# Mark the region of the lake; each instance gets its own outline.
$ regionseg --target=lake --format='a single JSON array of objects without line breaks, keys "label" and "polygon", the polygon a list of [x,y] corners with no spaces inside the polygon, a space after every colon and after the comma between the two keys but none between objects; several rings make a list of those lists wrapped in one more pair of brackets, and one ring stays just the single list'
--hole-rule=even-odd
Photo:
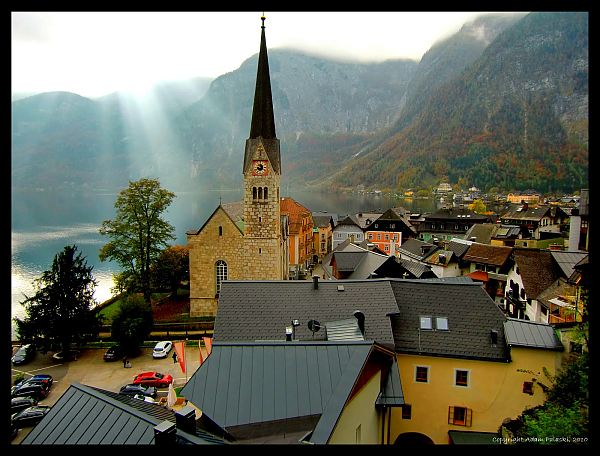
[{"label": "lake", "polygon": [[[103,220],[112,219],[115,215],[114,203],[118,192],[111,193],[45,192],[12,193],[11,224],[11,315],[23,318],[24,310],[20,302],[24,300],[24,294],[31,296],[35,290],[33,283],[44,271],[50,269],[54,256],[63,250],[64,246],[75,244],[86,259],[87,264],[94,267],[92,273],[98,283],[94,296],[99,303],[111,297],[112,275],[120,270],[118,264],[111,262],[101,262],[98,256],[100,248],[109,240],[98,232]],[[285,193],[312,211],[326,211],[345,215],[377,210],[382,212],[391,207],[400,206],[415,212],[432,211],[436,202],[432,200],[405,200],[383,196],[310,192],[305,190]],[[221,200],[223,203],[241,201],[241,189],[179,192],[164,216],[174,227],[176,239],[173,244],[186,245],[186,233],[189,229],[199,229],[216,208]]]}]

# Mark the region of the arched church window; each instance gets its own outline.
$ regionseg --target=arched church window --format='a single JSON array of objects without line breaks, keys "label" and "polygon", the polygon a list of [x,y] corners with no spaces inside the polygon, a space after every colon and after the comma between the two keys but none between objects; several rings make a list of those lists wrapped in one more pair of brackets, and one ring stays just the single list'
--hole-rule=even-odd
[{"label": "arched church window", "polygon": [[268,187],[266,187],[264,188],[264,192],[263,196],[265,200],[268,199]]},{"label": "arched church window", "polygon": [[253,187],[252,191],[253,197],[252,195],[253,200],[256,200],[257,198],[257,188],[255,187]]},{"label": "arched church window", "polygon": [[222,260],[218,260],[216,263],[216,297],[218,297],[220,293],[222,281],[227,280],[228,276],[227,263]]},{"label": "arched church window", "polygon": [[222,236],[223,234],[223,230],[222,226],[219,226],[218,228],[219,236]]}]

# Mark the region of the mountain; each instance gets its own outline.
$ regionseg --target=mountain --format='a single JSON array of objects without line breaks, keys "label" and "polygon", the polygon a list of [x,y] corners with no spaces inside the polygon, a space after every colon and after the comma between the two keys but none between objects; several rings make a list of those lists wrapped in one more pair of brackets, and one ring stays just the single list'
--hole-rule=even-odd
[{"label": "mountain", "polygon": [[[488,14],[464,25],[459,32],[435,44],[420,61],[392,60],[375,64],[335,61],[289,49],[269,49],[269,60],[277,135],[280,139],[283,170],[282,185],[334,188],[350,188],[360,184],[368,188],[397,189],[437,185],[441,181],[482,188],[527,189],[572,191],[587,186],[588,120],[588,19],[586,13]],[[119,92],[94,100],[67,93],[40,94],[13,102],[12,188],[121,188],[141,176],[160,177],[163,185],[174,191],[232,187],[240,185],[244,143],[248,136],[256,76],[257,54],[244,61],[238,69],[209,82],[201,80],[163,84],[142,100]]]},{"label": "mountain", "polygon": [[[334,169],[339,161],[336,152],[340,147],[359,142],[377,130],[393,124],[407,86],[417,65],[413,60],[393,60],[375,64],[368,64],[337,62],[291,50],[269,50],[269,62],[277,136],[281,141],[284,179],[297,180],[310,172],[316,178]],[[241,182],[240,168],[243,157],[243,144],[249,133],[257,65],[257,54],[242,63],[239,69],[215,79],[205,97],[188,108],[176,122],[180,126],[179,135],[186,143],[192,154],[192,177],[204,182],[211,177],[222,185],[232,185]],[[315,160],[321,165],[314,167]]]},{"label": "mountain", "polygon": [[442,180],[488,189],[494,185],[508,190],[534,188],[539,191],[572,191],[588,185],[588,17],[586,13],[531,13],[504,30],[460,74],[435,88],[427,99],[416,106],[408,101],[397,125],[383,134],[383,138],[366,147],[366,152],[359,157],[346,161],[341,171],[327,181],[326,185],[349,187],[361,184],[395,189],[438,184]]}]

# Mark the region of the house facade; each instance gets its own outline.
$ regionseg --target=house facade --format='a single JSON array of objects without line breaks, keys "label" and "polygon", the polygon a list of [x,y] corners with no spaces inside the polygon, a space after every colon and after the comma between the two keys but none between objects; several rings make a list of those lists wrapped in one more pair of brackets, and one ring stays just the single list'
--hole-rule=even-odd
[{"label": "house facade", "polygon": [[307,270],[313,259],[313,220],[311,211],[298,202],[288,196],[281,198],[281,213],[289,218],[289,253],[290,273],[292,276],[303,273]]},{"label": "house facade", "polygon": [[513,250],[512,247],[496,246],[478,243],[472,243],[466,252],[463,257],[463,261],[469,263],[470,266],[467,274],[474,280],[482,282],[486,291],[497,304],[503,306],[504,304],[504,294],[508,277],[507,275],[512,265],[511,255]]},{"label": "house facade", "polygon": [[314,212],[312,213],[313,225],[313,264],[320,263],[326,255],[332,251],[334,221],[332,216]]},{"label": "house facade", "polygon": [[420,223],[418,227],[418,238],[426,242],[440,242],[449,241],[453,238],[459,238],[464,239],[467,231],[475,224],[480,223],[490,223],[489,216],[478,214],[470,210],[462,208],[442,208],[435,212],[424,216],[424,222]]},{"label": "house facade", "polygon": [[537,240],[552,238],[553,237],[560,238],[562,233],[565,228],[568,216],[560,207],[544,205],[534,206],[525,203],[513,205],[501,216],[501,224],[517,226],[526,228],[529,234],[529,238]]},{"label": "house facade", "polygon": [[333,230],[332,244],[332,248],[334,251],[336,247],[347,239],[350,239],[350,242],[358,244],[362,243],[365,239],[363,229],[349,216],[339,220]]},{"label": "house facade", "polygon": [[389,209],[375,220],[365,227],[365,236],[368,242],[374,244],[383,252],[388,255],[399,256],[399,249],[404,240],[416,236],[416,231],[401,217],[392,209]]}]

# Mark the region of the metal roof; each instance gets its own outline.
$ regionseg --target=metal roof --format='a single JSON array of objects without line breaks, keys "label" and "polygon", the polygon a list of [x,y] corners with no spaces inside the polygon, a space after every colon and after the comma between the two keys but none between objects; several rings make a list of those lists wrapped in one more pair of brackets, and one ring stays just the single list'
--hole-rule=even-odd
[{"label": "metal roof", "polygon": [[414,276],[414,278],[418,278],[427,277],[434,278],[435,275],[429,266],[419,262],[406,259],[399,259],[398,261],[400,265]]},{"label": "metal roof", "polygon": [[575,270],[574,266],[585,257],[589,254],[586,252],[571,252],[555,251],[551,251],[552,256],[561,269],[565,277],[568,278],[572,275]]},{"label": "metal roof", "polygon": [[563,350],[564,348],[557,335],[556,335],[552,326],[544,323],[518,319],[509,318],[504,324],[506,341],[509,346],[518,346],[557,350]]},{"label": "metal roof", "polygon": [[[23,440],[21,444],[77,444],[82,445],[105,444],[154,444],[154,427],[166,420],[175,423],[175,413],[161,406],[82,384],[72,384],[52,407],[51,411],[41,420]],[[177,437],[181,443],[203,444],[210,443],[224,443],[220,438],[199,432],[203,436],[189,434],[177,429]]]},{"label": "metal roof", "polygon": [[214,343],[211,354],[181,390],[181,394],[223,428],[262,423],[308,416],[321,415],[321,429],[335,423],[373,346],[373,341],[355,341],[351,342],[270,342]]},{"label": "metal roof", "polygon": [[376,401],[376,405],[389,407],[400,406],[405,404],[403,391],[399,374],[399,366],[398,368],[396,357],[394,357],[386,379],[385,380],[383,391],[379,395]]},{"label": "metal roof", "polygon": [[327,322],[324,323],[327,333],[327,340],[332,341],[341,341],[364,340],[364,336],[361,332],[356,318]]},{"label": "metal roof", "polygon": [[333,258],[335,261],[337,270],[343,272],[347,272],[354,271],[357,266],[363,261],[365,255],[369,253],[366,251],[357,252],[351,251],[333,251]]}]

